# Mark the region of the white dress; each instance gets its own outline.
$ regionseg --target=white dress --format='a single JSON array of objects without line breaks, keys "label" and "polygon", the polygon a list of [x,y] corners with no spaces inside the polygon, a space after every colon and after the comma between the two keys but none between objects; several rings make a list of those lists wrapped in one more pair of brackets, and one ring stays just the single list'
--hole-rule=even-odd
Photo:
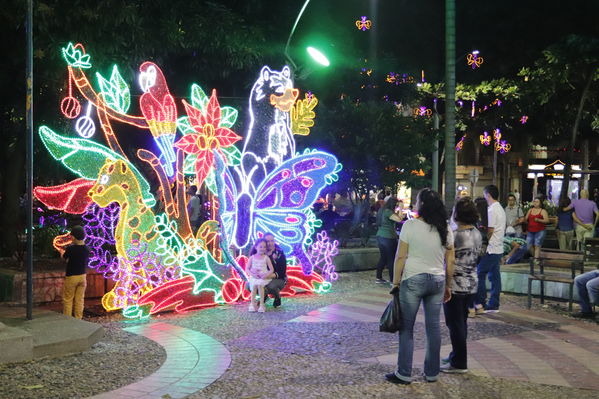
[{"label": "white dress", "polygon": [[259,275],[264,276],[268,274],[267,261],[267,256],[263,256],[253,255],[251,268],[249,271],[249,281],[251,288],[255,285],[264,287],[271,282],[271,279],[256,278],[254,275]]}]

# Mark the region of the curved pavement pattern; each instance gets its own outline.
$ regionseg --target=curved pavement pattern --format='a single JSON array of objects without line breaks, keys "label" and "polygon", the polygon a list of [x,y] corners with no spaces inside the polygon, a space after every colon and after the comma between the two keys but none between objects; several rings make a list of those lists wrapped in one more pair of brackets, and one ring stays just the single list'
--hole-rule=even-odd
[{"label": "curved pavement pattern", "polygon": [[165,397],[174,398],[182,398],[206,387],[220,377],[229,367],[231,360],[230,354],[224,345],[209,336],[193,330],[165,323],[154,323],[124,328],[125,331],[142,335],[158,343],[164,347],[167,355],[165,363],[154,373],[141,380],[113,391],[103,393],[92,397],[91,399],[124,399],[141,398],[156,399]]},{"label": "curved pavement pattern", "polygon": [[[471,328],[479,323],[511,324],[523,327],[524,331],[511,334],[468,341],[468,359],[470,372],[479,376],[513,379],[536,383],[599,390],[599,326],[549,313],[530,311],[508,303],[503,305],[500,313],[480,316],[469,322]],[[378,322],[382,313],[390,298],[386,291],[372,290],[353,295],[351,299],[315,310],[291,320],[291,322]],[[376,362],[390,366],[397,365],[397,352],[385,355],[363,359],[367,362]],[[421,367],[424,361],[424,350],[420,349],[414,352],[414,367]],[[451,345],[444,345],[441,350],[443,357],[451,351]],[[417,317],[417,322],[424,322],[422,307]]]}]

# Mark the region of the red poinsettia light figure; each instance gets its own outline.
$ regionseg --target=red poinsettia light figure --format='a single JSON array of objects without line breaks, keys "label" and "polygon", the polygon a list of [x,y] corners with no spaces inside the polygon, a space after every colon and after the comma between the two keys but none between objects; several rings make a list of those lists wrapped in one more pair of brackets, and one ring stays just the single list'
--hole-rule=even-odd
[{"label": "red poinsettia light figure", "polygon": [[147,122],[151,132],[162,154],[164,168],[170,177],[175,173],[172,165],[176,159],[173,147],[176,131],[177,111],[174,99],[170,93],[163,73],[157,65],[151,62],[144,62],[140,67],[140,75],[139,80],[141,87],[144,92],[140,99],[140,104],[141,110]]},{"label": "red poinsettia light figure", "polygon": [[216,90],[213,90],[206,108],[206,112],[204,113],[183,100],[189,119],[189,121],[195,132],[190,134],[185,135],[175,143],[175,147],[188,154],[198,156],[195,163],[196,183],[198,187],[201,185],[214,166],[214,159],[213,150],[218,150],[222,155],[222,149],[229,147],[242,138],[226,126],[220,126],[221,118],[221,108],[216,96]]}]

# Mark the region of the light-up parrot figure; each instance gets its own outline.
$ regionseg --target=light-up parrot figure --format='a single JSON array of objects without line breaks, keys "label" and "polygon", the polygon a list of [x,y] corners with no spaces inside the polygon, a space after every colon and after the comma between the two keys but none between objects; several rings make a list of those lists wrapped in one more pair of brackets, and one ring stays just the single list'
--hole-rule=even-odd
[{"label": "light-up parrot figure", "polygon": [[141,110],[148,124],[153,137],[157,144],[162,154],[162,163],[168,176],[174,176],[173,163],[177,160],[173,147],[175,139],[176,129],[177,111],[174,99],[170,93],[163,73],[157,65],[151,62],[144,62],[140,67],[139,83],[144,94],[140,97],[140,104]]}]

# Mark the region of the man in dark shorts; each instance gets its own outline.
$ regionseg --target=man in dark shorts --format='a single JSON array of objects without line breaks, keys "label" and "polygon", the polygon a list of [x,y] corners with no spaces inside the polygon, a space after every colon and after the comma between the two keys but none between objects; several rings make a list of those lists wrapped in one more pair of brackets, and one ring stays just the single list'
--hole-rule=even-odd
[{"label": "man in dark shorts", "polygon": [[287,267],[286,257],[281,248],[276,245],[275,239],[273,233],[266,233],[263,238],[266,240],[267,248],[267,253],[273,265],[274,272],[266,277],[272,279],[272,280],[269,284],[265,286],[265,295],[267,300],[269,294],[273,294],[274,300],[273,305],[275,308],[281,306],[281,301],[280,292],[284,287],[287,281],[286,271]]}]

